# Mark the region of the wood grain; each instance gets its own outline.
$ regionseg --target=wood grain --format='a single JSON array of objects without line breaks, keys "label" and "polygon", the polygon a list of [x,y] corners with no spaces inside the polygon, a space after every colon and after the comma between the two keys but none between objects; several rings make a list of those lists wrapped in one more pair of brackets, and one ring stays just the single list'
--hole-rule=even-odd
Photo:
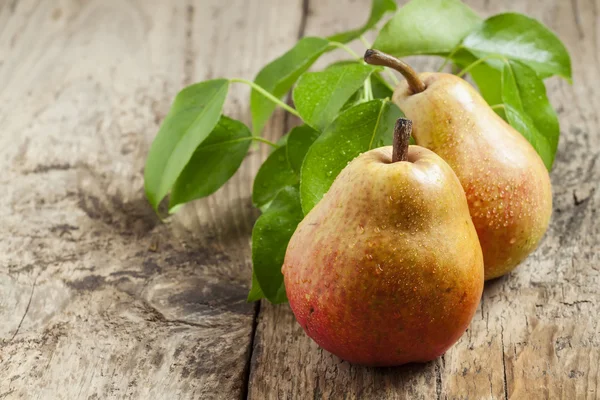
[{"label": "wood grain", "polygon": [[[565,43],[572,56],[574,84],[553,78],[547,82],[550,99],[559,112],[562,132],[557,160],[552,175],[554,194],[554,213],[551,226],[540,248],[513,273],[487,284],[479,310],[465,335],[441,359],[425,364],[386,369],[373,369],[353,366],[318,348],[295,321],[288,305],[262,305],[252,356],[249,397],[253,399],[309,398],[404,399],[448,398],[453,399],[599,399],[600,325],[596,317],[600,311],[598,288],[600,277],[600,226],[598,219],[600,168],[600,125],[597,114],[600,103],[600,92],[591,88],[599,75],[598,15],[599,1],[507,1],[497,2],[470,0],[469,4],[483,16],[508,11],[522,12],[539,19],[552,28]],[[306,27],[306,35],[324,35],[359,25],[365,17],[370,1],[311,2]],[[414,57],[409,60],[419,70],[433,70],[441,62],[433,58]]]},{"label": "wood grain", "polygon": [[[249,233],[257,214],[250,204],[251,181],[267,149],[255,148],[233,180],[213,197],[190,205],[165,224],[160,224],[144,198],[142,173],[147,150],[176,93],[186,84],[219,76],[253,78],[265,61],[278,56],[297,40],[302,6],[301,2],[253,1],[70,0],[54,1],[0,1],[0,161],[2,194],[0,198],[0,370],[0,398],[47,399],[166,398],[237,398],[245,396],[249,354],[256,306],[245,302],[250,279]],[[226,104],[227,113],[248,123],[248,90],[235,84]],[[266,134],[280,136],[284,121],[278,112]]]},{"label": "wood grain", "polygon": [[[174,0],[0,0],[0,184],[4,190],[0,200],[0,399],[200,398],[305,399],[351,398],[370,399],[535,399],[540,398],[599,399],[600,332],[599,315],[600,229],[598,218],[600,167],[600,92],[596,89],[600,68],[599,0],[466,1],[483,16],[515,10],[538,18],[555,30],[572,54],[574,85],[555,78],[548,80],[549,97],[559,112],[562,133],[553,176],[554,212],[551,226],[540,248],[512,274],[487,284],[480,308],[467,333],[444,357],[427,364],[385,369],[355,367],[319,349],[303,332],[286,305],[251,305],[244,303],[250,278],[249,237],[257,212],[250,205],[251,180],[268,149],[255,147],[231,182],[213,196],[188,205],[163,225],[155,218],[143,195],[142,171],[147,150],[177,91],[187,84],[217,76],[252,78],[263,64],[291,47],[300,35],[326,35],[363,24],[371,0]],[[235,84],[227,100],[226,113],[249,123],[248,89]],[[274,140],[297,121],[277,111],[265,134]],[[440,59],[414,57],[409,60],[419,71],[437,69]],[[319,61],[318,67],[348,55],[336,50]],[[359,53],[365,49],[357,42],[351,46]]]}]

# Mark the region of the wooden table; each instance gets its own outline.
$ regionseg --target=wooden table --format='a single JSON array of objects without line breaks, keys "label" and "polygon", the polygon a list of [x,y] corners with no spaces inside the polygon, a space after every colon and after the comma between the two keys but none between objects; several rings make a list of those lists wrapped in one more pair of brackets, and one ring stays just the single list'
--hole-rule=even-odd
[{"label": "wooden table", "polygon": [[[319,349],[303,332],[286,305],[246,304],[251,271],[249,237],[258,212],[250,206],[251,181],[268,149],[253,150],[233,180],[212,197],[189,204],[164,224],[158,221],[144,197],[142,172],[148,148],[176,93],[186,84],[218,76],[253,78],[262,65],[290,48],[300,36],[329,34],[361,25],[368,12],[370,0],[0,0],[0,307],[0,399],[211,398],[298,399],[415,399],[450,398],[475,399],[600,398],[600,295],[600,159],[600,0],[468,1],[482,16],[512,10],[535,16],[556,31],[572,54],[574,85],[559,79],[548,80],[549,95],[560,116],[562,136],[553,173],[554,211],[551,227],[539,249],[512,274],[487,284],[481,305],[465,336],[441,358],[430,363],[389,369],[355,367]],[[235,85],[227,101],[226,113],[249,123],[248,88]],[[275,139],[295,122],[278,111],[266,130],[268,138]],[[438,67],[439,58],[410,59],[419,71]],[[319,65],[345,54],[328,55]]]}]

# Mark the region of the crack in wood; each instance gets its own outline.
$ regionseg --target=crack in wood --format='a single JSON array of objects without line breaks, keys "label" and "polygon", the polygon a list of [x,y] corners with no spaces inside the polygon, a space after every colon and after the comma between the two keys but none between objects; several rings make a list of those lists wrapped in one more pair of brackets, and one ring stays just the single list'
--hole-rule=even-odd
[{"label": "crack in wood", "polygon": [[437,400],[441,400],[442,396],[442,380],[440,363],[442,362],[443,356],[436,362],[434,369],[435,369],[436,383],[436,396]]},{"label": "crack in wood", "polygon": [[0,399],[2,399],[15,392],[15,389],[11,389],[8,391],[0,394]]},{"label": "crack in wood", "polygon": [[9,11],[10,9],[11,14],[14,14],[16,10],[19,0],[14,0],[10,3],[9,7]]},{"label": "crack in wood", "polygon": [[573,306],[577,306],[581,304],[593,304],[593,302],[588,300],[577,300],[579,301],[575,301],[572,303],[564,302],[560,302],[560,304],[561,304],[572,307]]},{"label": "crack in wood", "polygon": [[485,320],[484,307],[484,297],[482,294],[480,303],[481,311],[481,315],[482,321]]},{"label": "crack in wood", "polygon": [[39,276],[39,273],[34,280],[31,291],[27,306],[23,315],[14,333],[9,342],[12,342],[17,335],[21,327],[28,312],[29,311],[32,300],[36,285],[37,280]]},{"label": "crack in wood", "polygon": [[194,48],[193,37],[194,15],[195,10],[191,0],[187,2],[186,10],[185,27],[184,71],[184,84],[188,85],[192,83],[194,66]]},{"label": "crack in wood", "polygon": [[145,321],[152,322],[157,322],[162,323],[168,325],[184,325],[192,327],[206,328],[210,328],[210,325],[192,322],[180,319],[170,319],[166,318],[164,314],[157,309],[148,302],[144,300],[142,300],[145,311],[150,314],[149,318]]},{"label": "crack in wood", "polygon": [[[299,40],[305,36],[308,17],[310,10],[310,0],[302,0],[302,11],[301,13],[297,38]],[[294,117],[290,114],[286,112],[283,127],[284,125],[283,133],[288,132],[291,128],[291,122]],[[292,98],[291,93],[288,93],[286,97],[286,104],[292,105]]]},{"label": "crack in wood", "polygon": [[298,39],[301,39],[305,34],[310,7],[310,0],[303,0],[302,5],[302,10],[299,27],[298,34]]},{"label": "crack in wood", "polygon": [[588,201],[595,191],[595,190],[593,187],[589,195],[586,197],[580,199],[577,195],[575,191],[572,192],[574,205],[577,206],[578,206]]},{"label": "crack in wood", "polygon": [[254,350],[254,345],[258,323],[258,318],[260,311],[261,305],[261,301],[257,301],[255,306],[255,310],[249,344],[248,349],[248,355],[246,364],[244,372],[244,381],[242,389],[241,399],[247,399],[249,395],[249,390],[250,378],[252,366],[252,357]]},{"label": "crack in wood", "polygon": [[50,164],[39,164],[35,166],[32,170],[23,172],[24,175],[35,174],[39,174],[51,172],[56,171],[67,171],[76,167],[68,163],[52,163]]},{"label": "crack in wood", "polygon": [[584,39],[585,36],[584,31],[582,27],[581,20],[578,8],[577,1],[578,0],[571,0],[571,4],[576,27],[577,27],[578,34],[580,39]]},{"label": "crack in wood", "polygon": [[506,370],[505,352],[504,339],[504,327],[502,323],[501,328],[501,340],[502,358],[503,374],[504,396],[505,400],[508,400],[508,388]]}]

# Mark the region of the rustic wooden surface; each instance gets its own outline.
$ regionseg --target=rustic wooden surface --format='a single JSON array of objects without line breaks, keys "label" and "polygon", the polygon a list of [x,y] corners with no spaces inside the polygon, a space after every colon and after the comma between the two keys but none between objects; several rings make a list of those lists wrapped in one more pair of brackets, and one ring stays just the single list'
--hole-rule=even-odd
[{"label": "rustic wooden surface", "polygon": [[[45,0],[0,0],[0,186],[0,339],[0,399],[208,398],[299,399],[355,398],[600,399],[600,304],[600,225],[598,217],[600,171],[599,0],[467,1],[483,16],[509,10],[531,14],[555,30],[572,53],[574,85],[555,78],[548,81],[549,96],[559,112],[562,135],[553,173],[554,213],[551,226],[540,248],[513,274],[487,284],[481,306],[467,333],[443,358],[427,364],[385,369],[354,367],[319,349],[303,334],[287,305],[245,304],[250,277],[249,236],[256,213],[249,200],[252,178],[268,149],[255,149],[232,181],[212,197],[187,205],[164,225],[155,218],[143,195],[142,171],[146,152],[176,92],[188,83],[220,76],[252,78],[264,63],[285,51],[302,35],[325,35],[363,23],[370,0]],[[226,112],[249,123],[248,89],[235,85],[226,105]],[[278,111],[266,131],[271,139],[280,136],[294,121]],[[440,60],[415,58],[412,63],[420,70],[436,68]],[[318,64],[345,55],[336,52]]]}]

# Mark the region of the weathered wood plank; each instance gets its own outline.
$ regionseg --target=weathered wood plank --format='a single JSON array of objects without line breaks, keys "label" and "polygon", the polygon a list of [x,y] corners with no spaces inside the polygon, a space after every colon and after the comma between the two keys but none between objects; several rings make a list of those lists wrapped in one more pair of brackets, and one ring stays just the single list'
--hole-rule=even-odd
[{"label": "weathered wood plank", "polygon": [[[549,96],[559,112],[562,133],[557,160],[552,175],[554,191],[554,213],[551,226],[540,248],[512,274],[487,284],[481,305],[469,329],[459,342],[440,359],[427,364],[387,369],[372,369],[353,366],[321,350],[304,334],[287,305],[275,306],[263,303],[254,344],[251,367],[250,398],[341,398],[416,399],[445,398],[496,399],[500,398],[531,399],[541,398],[590,399],[599,397],[600,327],[596,317],[600,310],[598,288],[600,277],[600,226],[598,219],[600,168],[600,123],[596,114],[600,104],[600,93],[593,88],[600,71],[598,36],[600,3],[596,0],[506,1],[467,0],[482,16],[511,10],[526,13],[541,20],[555,30],[571,52],[574,72],[574,85],[555,78],[548,81]],[[306,34],[322,35],[357,26],[364,20],[370,1],[354,1],[333,2],[311,2]],[[430,70],[440,64],[432,58],[410,58],[418,70]]]},{"label": "weathered wood plank", "polygon": [[[113,0],[63,1],[17,0],[0,2],[0,162],[3,194],[0,198],[0,370],[0,398],[235,398],[245,395],[246,369],[256,306],[245,302],[250,279],[249,233],[256,214],[249,201],[252,178],[267,149],[254,150],[232,182],[209,199],[190,204],[165,224],[160,224],[144,198],[142,170],[149,146],[177,91],[187,83],[222,76],[253,77],[264,62],[280,54],[297,40],[302,11],[302,2],[190,0]],[[234,85],[226,106],[227,113],[248,122],[248,90]],[[282,113],[277,113],[268,135],[280,135],[283,128]]]}]

